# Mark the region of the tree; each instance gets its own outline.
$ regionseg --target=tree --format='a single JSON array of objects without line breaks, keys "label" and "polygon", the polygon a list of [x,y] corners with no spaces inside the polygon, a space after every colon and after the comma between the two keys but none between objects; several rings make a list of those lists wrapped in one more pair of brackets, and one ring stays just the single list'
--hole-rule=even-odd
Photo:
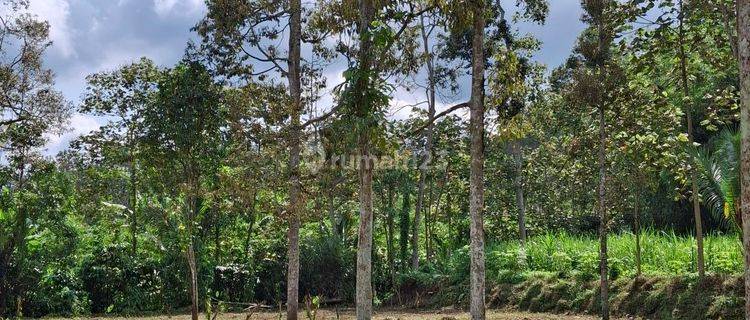
[{"label": "tree", "polygon": [[34,15],[21,13],[29,7],[27,1],[9,0],[0,3],[0,7],[3,11],[0,15],[0,148],[7,153],[4,157],[5,163],[13,172],[12,192],[18,199],[10,238],[0,243],[0,270],[10,270],[0,273],[0,315],[5,314],[8,298],[17,298],[19,306],[23,298],[25,288],[16,282],[22,272],[26,259],[26,239],[29,228],[28,221],[29,212],[26,208],[22,197],[35,159],[39,157],[38,150],[46,144],[45,134],[61,132],[69,117],[72,109],[61,93],[54,88],[54,77],[52,71],[43,66],[44,53],[51,43],[49,39],[49,23],[37,20]]},{"label": "tree", "polygon": [[483,218],[484,202],[484,111],[484,78],[485,62],[484,55],[485,6],[484,1],[480,0],[472,6],[471,11],[473,26],[472,46],[470,118],[470,154],[471,158],[470,173],[470,240],[471,263],[470,272],[470,312],[472,320],[484,320],[486,311],[485,302],[485,263],[484,240],[484,222]]},{"label": "tree", "polygon": [[607,73],[617,74],[611,69],[607,69],[611,55],[611,45],[618,26],[612,16],[615,8],[615,2],[608,0],[586,0],[581,3],[586,14],[583,20],[591,25],[590,29],[584,32],[579,40],[578,49],[582,56],[585,67],[578,70],[577,91],[583,102],[596,109],[598,124],[598,169],[599,177],[598,188],[599,234],[600,249],[599,254],[601,319],[609,319],[609,303],[608,258],[607,242],[609,225],[610,221],[607,212],[606,194],[607,154],[607,137],[606,118],[607,108],[610,107],[613,81]]},{"label": "tree", "polygon": [[740,173],[741,181],[741,205],[742,219],[743,241],[745,268],[744,278],[745,288],[745,318],[750,319],[750,173],[750,55],[750,2],[743,0],[737,0],[737,27],[739,32],[738,43],[738,57],[740,70],[741,114],[741,153],[740,157],[741,161]]},{"label": "tree", "polygon": [[132,254],[137,254],[138,214],[138,156],[139,126],[143,120],[143,112],[156,90],[157,79],[159,71],[152,61],[142,57],[139,61],[122,67],[116,71],[94,74],[87,77],[88,84],[79,111],[103,117],[110,117],[114,119],[101,129],[101,133],[109,144],[121,145],[122,151],[122,157],[114,161],[127,163],[129,175],[129,197],[127,206],[131,217],[131,236]]},{"label": "tree", "polygon": [[195,240],[196,218],[201,208],[201,199],[205,193],[202,184],[215,168],[221,115],[220,90],[213,82],[206,68],[195,62],[182,62],[162,76],[158,83],[158,94],[145,112],[143,124],[146,143],[153,152],[155,157],[167,165],[164,174],[169,174],[169,170],[178,170],[180,185],[176,186],[180,188],[183,197],[184,227],[187,239],[186,253],[189,270],[189,276],[192,320],[198,320],[198,268],[194,245]]},{"label": "tree", "polygon": [[[302,21],[301,17],[303,9],[300,0],[289,0],[286,7],[279,1],[262,1],[254,3],[209,1],[209,14],[194,28],[203,38],[203,49],[209,60],[216,60],[219,66],[217,72],[226,77],[257,78],[264,80],[268,72],[275,71],[282,77],[287,77],[291,105],[287,111],[290,119],[287,129],[287,141],[289,148],[288,173],[288,192],[289,202],[286,214],[289,225],[288,233],[287,274],[287,319],[297,319],[299,298],[299,246],[300,210],[302,206],[300,174],[300,163],[301,143],[307,122],[303,127],[300,117],[303,111],[302,94],[302,67],[301,63]],[[268,43],[279,37],[283,32],[277,22],[288,15],[289,36],[286,57],[280,57],[276,46]],[[258,63],[271,65],[266,69],[255,71],[251,64],[249,68],[243,63],[250,58]],[[284,60],[288,63],[285,70],[281,65]],[[251,46],[250,50],[243,48],[247,43]]]},{"label": "tree", "polygon": [[[700,198],[694,169],[690,174],[691,185],[692,189],[692,201],[695,225],[695,229],[697,249],[696,258],[698,273],[701,278],[705,276],[705,268],[703,242],[703,236],[700,205]],[[683,101],[687,104],[690,96],[690,88],[687,64],[687,58],[685,44],[685,29],[684,22],[687,12],[682,0],[679,1],[680,12],[678,18],[678,37],[681,85],[684,96]],[[695,142],[693,123],[693,111],[691,106],[686,105],[684,108],[686,120],[686,125],[689,142],[691,145]]]}]

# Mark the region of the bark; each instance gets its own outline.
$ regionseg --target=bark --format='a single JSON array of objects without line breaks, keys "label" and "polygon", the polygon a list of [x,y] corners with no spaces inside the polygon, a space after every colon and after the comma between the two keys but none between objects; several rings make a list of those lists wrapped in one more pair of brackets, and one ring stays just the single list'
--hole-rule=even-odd
[{"label": "bark", "polygon": [[745,291],[745,319],[750,319],[750,174],[746,174],[750,171],[750,0],[737,0],[737,22],[739,39],[738,44],[738,52],[740,72],[741,127],[741,205],[744,253],[745,263],[744,283]]},{"label": "bark", "polygon": [[[607,245],[609,220],[606,205],[606,128],[605,109],[606,105],[604,101],[606,97],[604,87],[600,87],[598,95],[599,139],[599,174],[598,197],[598,206],[600,217],[599,235],[600,239],[600,288],[601,316],[602,320],[609,320],[608,260],[608,249]],[[597,24],[598,34],[598,49],[599,55],[603,56],[604,52],[608,49],[609,44],[606,40],[603,18],[599,17]],[[597,67],[599,76],[603,77],[605,73],[604,61],[599,61]]]},{"label": "bark", "polygon": [[214,260],[217,265],[221,265],[221,228],[220,213],[217,208],[211,208],[214,212]]},{"label": "bark", "polygon": [[189,268],[191,304],[191,320],[198,320],[198,303],[197,274],[197,270],[195,254],[193,240],[191,235],[188,249],[187,256]]},{"label": "bark", "polygon": [[392,285],[395,284],[395,278],[394,247],[393,243],[394,235],[394,213],[395,211],[393,202],[394,194],[394,190],[390,189],[389,188],[387,198],[387,234],[386,232],[387,240],[387,257],[390,279]]},{"label": "bark", "polygon": [[[370,320],[372,316],[373,293],[372,288],[372,235],[373,213],[372,193],[373,173],[373,165],[370,158],[370,142],[369,131],[365,128],[360,128],[358,140],[359,158],[359,192],[360,210],[357,254],[356,297],[356,314],[358,320]],[[357,56],[359,72],[364,75],[369,75],[371,68],[371,38],[368,30],[374,16],[374,4],[372,0],[359,0],[359,19],[358,30],[360,42],[359,52]],[[360,116],[368,117],[372,107],[367,104],[366,94],[369,88],[368,77],[360,77],[354,87],[356,97],[353,105],[360,108]]]},{"label": "bark", "polygon": [[[419,259],[418,252],[419,234],[418,230],[424,208],[425,188],[426,178],[428,174],[428,165],[431,160],[431,156],[433,145],[434,119],[435,115],[435,88],[436,90],[435,79],[434,63],[429,44],[429,33],[424,21],[424,16],[420,16],[420,27],[424,52],[429,57],[426,63],[427,65],[428,84],[426,92],[428,99],[428,125],[424,133],[425,140],[426,142],[422,160],[420,163],[420,175],[418,183],[418,193],[415,213],[414,230],[412,240],[412,259],[411,264],[413,269],[419,269]],[[428,240],[427,235],[428,230],[425,228],[425,244],[427,252],[427,244]],[[427,220],[425,226],[427,229]]]},{"label": "bark", "polygon": [[399,237],[400,247],[400,266],[402,271],[407,268],[407,264],[409,235],[410,223],[411,197],[411,193],[409,188],[406,184],[403,188],[402,208],[400,212],[399,223],[400,233]]},{"label": "bark", "polygon": [[187,227],[189,242],[187,250],[187,256],[189,271],[190,294],[191,300],[191,320],[198,320],[198,295],[197,272],[197,266],[194,247],[193,222],[194,219],[197,215],[199,208],[197,204],[197,178],[191,176],[189,179],[189,183],[192,189],[188,198],[188,220],[187,218],[188,229]]},{"label": "bark", "polygon": [[523,185],[522,181],[523,167],[523,152],[519,141],[515,141],[513,148],[513,156],[516,172],[514,179],[514,181],[516,192],[516,198],[518,210],[518,218],[519,238],[521,246],[525,245],[527,235],[525,221],[525,206]]},{"label": "bark", "polygon": [[600,123],[599,134],[599,181],[598,192],[599,198],[600,224],[599,228],[600,238],[600,284],[601,306],[601,316],[603,320],[609,319],[608,265],[608,250],[607,246],[608,228],[608,218],[605,197],[606,167],[606,156],[605,149],[606,137],[604,107],[600,105],[599,110],[599,119]]},{"label": "bark", "polygon": [[359,201],[360,199],[360,216],[357,258],[356,297],[356,312],[358,320],[369,320],[372,316],[372,298],[373,298],[371,277],[372,275],[372,226],[373,222],[372,189],[373,171],[369,158],[370,156],[368,142],[368,137],[363,136],[359,138],[361,159],[359,171],[360,187]]},{"label": "bark", "polygon": [[431,227],[430,227],[432,223],[431,219],[434,217],[432,209],[432,204],[434,200],[434,179],[430,179],[429,191],[429,195],[428,200],[424,209],[424,213],[425,221],[424,226],[425,230],[424,231],[425,237],[424,241],[425,247],[425,260],[428,265],[431,254],[432,249],[431,246]]},{"label": "bark", "polygon": [[137,225],[138,221],[137,200],[137,185],[136,168],[135,157],[132,144],[131,145],[129,166],[130,176],[130,199],[131,221],[131,234],[132,238],[131,243],[131,250],[134,257],[137,253]]},{"label": "bark", "polygon": [[641,255],[640,232],[640,189],[637,189],[634,204],[634,224],[635,246],[636,277],[640,277],[642,269],[641,262]]},{"label": "bark", "polygon": [[424,171],[420,169],[420,175],[418,183],[417,192],[417,199],[415,207],[414,223],[412,225],[413,227],[411,241],[411,262],[410,264],[411,268],[415,270],[419,268],[419,227],[421,223],[422,217],[422,210],[424,199],[424,194],[426,175]]},{"label": "bark", "polygon": [[[692,201],[695,224],[697,251],[696,257],[698,273],[700,278],[705,277],[703,239],[701,215],[698,190],[695,171],[694,170],[690,173],[692,189]],[[688,98],[690,94],[687,70],[687,61],[685,45],[685,33],[684,26],[685,7],[682,0],[680,2],[680,11],[678,32],[681,81],[684,98]],[[694,140],[692,117],[692,107],[686,104],[685,108],[686,121],[689,143],[693,146]]]},{"label": "bark", "polygon": [[300,255],[299,248],[299,236],[300,220],[299,215],[301,183],[299,173],[300,151],[300,116],[302,107],[301,96],[300,54],[301,40],[301,0],[290,0],[289,5],[290,19],[289,23],[290,27],[288,64],[288,74],[290,93],[292,100],[291,116],[290,149],[289,168],[290,172],[289,181],[289,204],[288,213],[289,217],[288,244],[287,298],[287,320],[296,320],[298,316],[299,274]]},{"label": "bark", "polygon": [[485,23],[484,16],[484,1],[479,2],[473,10],[473,24],[474,30],[472,42],[472,75],[470,125],[470,138],[471,142],[470,153],[471,160],[470,169],[470,252],[471,257],[470,272],[470,312],[472,320],[485,320],[485,265],[483,212],[484,208],[484,184],[483,180],[484,172],[484,76],[485,62],[483,49]]}]

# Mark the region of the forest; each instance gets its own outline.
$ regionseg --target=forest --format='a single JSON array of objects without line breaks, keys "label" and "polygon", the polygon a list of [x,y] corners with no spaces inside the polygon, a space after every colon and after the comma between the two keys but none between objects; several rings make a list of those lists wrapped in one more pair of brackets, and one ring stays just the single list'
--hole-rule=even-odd
[{"label": "forest", "polygon": [[[179,62],[163,66],[147,56],[85,76],[85,89],[77,101],[66,96],[47,60],[53,27],[33,11],[28,0],[0,0],[0,319],[55,317],[61,318],[174,316],[189,319],[374,319],[750,319],[750,203],[750,0],[581,0],[582,15],[565,17],[585,24],[562,65],[545,65],[537,59],[545,44],[519,26],[545,27],[551,6],[546,0],[206,0],[202,19],[194,22]],[[87,115],[103,121],[98,129],[76,137],[61,152],[49,153],[49,140],[71,129],[73,115]]]}]

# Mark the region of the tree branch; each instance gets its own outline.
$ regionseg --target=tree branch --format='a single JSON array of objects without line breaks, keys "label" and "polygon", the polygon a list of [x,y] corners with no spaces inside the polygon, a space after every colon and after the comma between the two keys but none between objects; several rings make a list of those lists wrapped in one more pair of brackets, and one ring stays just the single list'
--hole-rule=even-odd
[{"label": "tree branch", "polygon": [[311,125],[325,120],[337,112],[340,108],[341,104],[338,104],[329,110],[329,111],[318,117],[307,120],[307,121],[300,125],[300,128],[303,129]]},{"label": "tree branch", "polygon": [[415,135],[419,133],[440,118],[445,116],[455,111],[460,109],[470,107],[469,102],[465,102],[453,106],[441,112],[433,117],[432,120],[429,120],[421,126],[409,132],[406,136],[407,137]]}]

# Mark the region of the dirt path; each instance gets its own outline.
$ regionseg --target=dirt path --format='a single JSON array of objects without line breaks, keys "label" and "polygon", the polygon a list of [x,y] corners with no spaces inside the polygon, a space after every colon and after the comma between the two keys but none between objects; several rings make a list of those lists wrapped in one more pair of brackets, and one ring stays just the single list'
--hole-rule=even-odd
[{"label": "dirt path", "polygon": [[[382,311],[376,313],[374,319],[381,320],[460,320],[469,319],[468,313],[458,312],[430,311],[410,311]],[[541,314],[507,311],[488,311],[488,320],[592,320],[596,319],[595,317],[575,315],[563,315]],[[338,318],[335,311],[324,310],[320,310],[317,315],[316,320],[355,319],[355,315],[353,310],[340,311]],[[159,316],[135,318],[110,317],[102,318],[93,317],[88,319],[122,320],[126,319],[157,320],[190,320],[190,315],[178,315],[174,316]],[[254,314],[248,319],[253,320],[272,320],[285,319],[285,314],[280,317],[279,313],[273,313],[267,312]],[[247,320],[247,314],[233,313],[226,313],[219,316],[216,320]],[[304,320],[308,319],[304,313],[300,313],[299,319]],[[200,319],[207,319],[202,313]]]}]

